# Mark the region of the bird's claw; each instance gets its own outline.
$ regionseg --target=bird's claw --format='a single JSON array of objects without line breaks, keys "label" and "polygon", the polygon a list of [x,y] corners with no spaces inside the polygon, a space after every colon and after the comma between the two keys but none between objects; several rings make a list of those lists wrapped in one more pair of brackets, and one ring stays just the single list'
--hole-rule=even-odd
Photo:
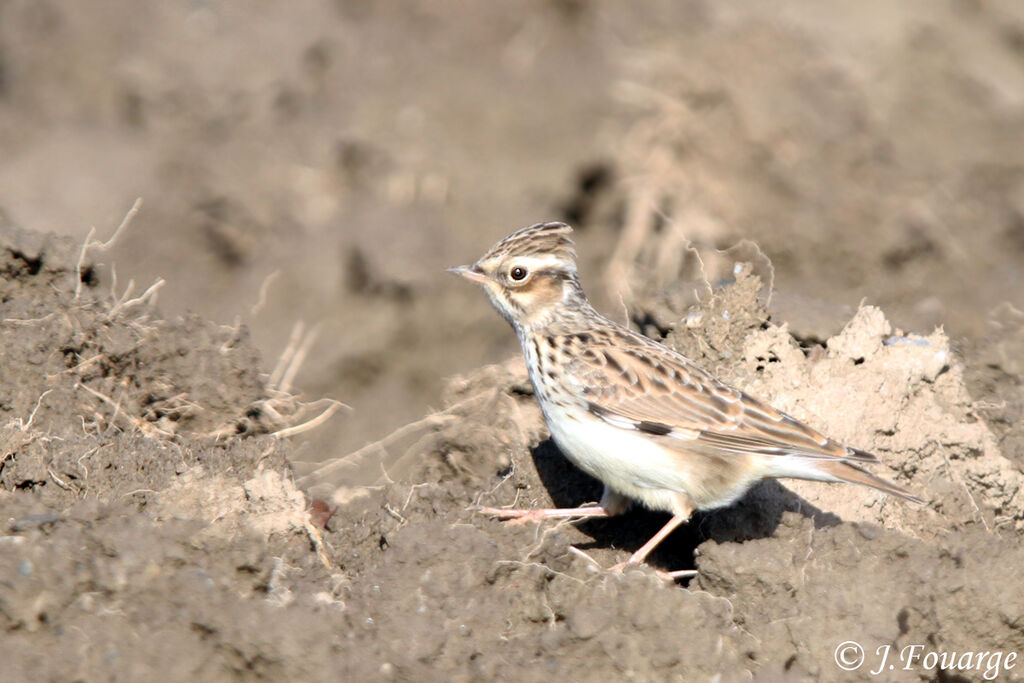
[{"label": "bird's claw", "polygon": [[[675,582],[680,580],[696,578],[698,570],[685,570],[665,571],[653,570],[658,577],[669,582]],[[615,574],[623,574],[627,569],[634,568],[641,568],[642,564],[627,560],[610,567],[608,571]]]},{"label": "bird's claw", "polygon": [[546,518],[539,510],[506,509],[502,508],[484,507],[476,509],[476,512],[499,519],[510,525],[523,525],[532,522],[539,522]]}]

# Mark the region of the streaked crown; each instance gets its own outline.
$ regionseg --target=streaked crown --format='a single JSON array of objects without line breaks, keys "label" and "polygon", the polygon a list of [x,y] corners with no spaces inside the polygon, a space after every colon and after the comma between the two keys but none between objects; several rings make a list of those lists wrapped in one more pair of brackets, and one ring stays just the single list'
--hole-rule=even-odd
[{"label": "streaked crown", "polygon": [[478,262],[500,260],[512,257],[538,258],[570,266],[575,270],[576,255],[573,242],[569,236],[573,230],[569,225],[560,222],[537,223],[516,231],[493,246]]}]

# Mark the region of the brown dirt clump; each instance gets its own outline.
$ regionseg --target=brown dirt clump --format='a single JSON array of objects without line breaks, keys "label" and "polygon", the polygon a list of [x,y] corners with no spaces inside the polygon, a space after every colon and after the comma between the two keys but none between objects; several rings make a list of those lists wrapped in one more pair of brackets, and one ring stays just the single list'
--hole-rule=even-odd
[{"label": "brown dirt clump", "polygon": [[[281,653],[310,635],[287,630],[289,604],[303,603],[307,609],[331,609],[341,577],[328,571],[316,553],[320,534],[309,525],[304,496],[294,488],[283,442],[238,426],[261,424],[255,407],[285,400],[267,388],[256,353],[241,334],[192,317],[176,321],[160,320],[147,302],[113,299],[97,294],[92,264],[79,268],[81,248],[65,239],[7,230],[0,238],[0,329],[4,378],[3,424],[0,428],[0,545],[0,629],[5,635],[5,678],[51,680],[150,677],[156,670],[171,681],[304,671],[283,663]],[[239,624],[280,623],[278,635],[240,634]],[[85,287],[76,287],[78,274],[85,273]]]},{"label": "brown dirt clump", "polygon": [[[265,377],[259,376],[260,356],[248,341],[245,329],[214,325],[193,315],[171,322],[153,317],[149,296],[133,296],[131,283],[119,292],[114,278],[109,297],[98,293],[99,272],[90,261],[80,262],[89,254],[70,240],[13,229],[4,233],[0,248],[0,270],[6,274],[0,293],[5,307],[5,319],[0,331],[0,362],[6,367],[6,380],[21,388],[0,406],[0,420],[29,416],[38,430],[63,436],[108,429],[112,423],[151,435],[171,436],[183,430],[191,435],[271,431],[275,425],[270,413],[259,409],[272,398]],[[90,407],[83,415],[86,424],[69,424],[67,415],[81,413],[83,405]],[[76,284],[76,273],[86,287]]]},{"label": "brown dirt clump", "polygon": [[77,288],[79,250],[61,241],[18,232],[5,238],[0,331],[7,377],[0,461],[0,546],[0,624],[8,646],[4,669],[17,679],[143,677],[158,669],[170,679],[503,678],[538,680],[566,674],[577,680],[836,676],[835,646],[853,639],[872,651],[884,645],[1012,651],[1021,647],[1013,572],[1022,555],[1020,473],[1004,458],[965,389],[962,366],[941,330],[921,337],[894,330],[877,308],[865,307],[823,345],[795,339],[769,316],[760,278],[741,262],[726,285],[706,288],[700,303],[687,307],[669,293],[631,316],[720,375],[852,444],[878,451],[893,477],[930,501],[920,509],[853,486],[766,483],[730,509],[698,515],[653,555],[653,567],[699,570],[687,587],[665,583],[648,567],[614,576],[601,569],[623,559],[664,522],[660,515],[643,511],[584,525],[507,526],[473,513],[473,505],[569,506],[597,498],[601,486],[570,466],[549,440],[519,358],[449,381],[441,409],[344,458],[308,467],[292,482],[293,453],[280,427],[262,422],[258,406],[278,406],[277,419],[299,419],[299,401],[273,388],[243,334],[196,319],[162,320],[147,300],[128,306],[98,292],[91,275]]},{"label": "brown dirt clump", "polygon": [[[671,570],[695,566],[700,573],[686,590],[660,583],[647,568],[613,577],[599,569],[622,560],[665,521],[660,516],[638,510],[622,518],[584,523],[513,527],[471,515],[470,505],[569,506],[597,499],[601,486],[570,467],[546,436],[519,358],[452,382],[448,406],[406,432],[308,474],[299,481],[326,496],[342,471],[348,484],[336,489],[337,521],[327,539],[338,548],[360,536],[362,547],[343,562],[353,577],[378,577],[383,565],[397,584],[447,575],[449,564],[464,562],[489,576],[486,590],[513,591],[515,602],[497,603],[461,583],[456,590],[483,610],[501,609],[516,640],[544,625],[543,654],[572,662],[574,675],[588,680],[607,675],[660,678],[697,675],[708,646],[700,641],[710,629],[726,640],[713,667],[734,677],[753,672],[769,676],[836,677],[835,648],[850,639],[871,649],[926,644],[932,648],[1018,651],[1020,606],[999,602],[999,576],[1010,575],[1021,551],[1021,474],[1001,453],[965,389],[962,366],[940,329],[925,337],[894,330],[877,308],[864,307],[826,344],[803,346],[767,317],[758,279],[741,265],[733,282],[671,321],[647,311],[633,316],[671,331],[666,342],[698,351],[710,369],[852,445],[875,450],[888,466],[879,473],[900,482],[929,501],[924,508],[893,500],[867,488],[806,482],[764,483],[732,508],[699,515],[655,553],[653,565]],[[636,626],[657,614],[679,591],[711,600],[681,621],[668,619],[651,633]],[[624,624],[633,623],[633,646],[643,653],[646,668],[638,669],[610,654]],[[388,556],[398,544],[412,543],[419,559],[397,567]],[[433,661],[448,660],[442,636],[435,634]],[[519,673],[541,671],[539,659],[521,660]],[[362,496],[354,495],[357,468],[364,475]],[[560,586],[573,586],[572,601],[557,597]],[[923,668],[913,662],[902,676],[912,680]],[[580,625],[591,609],[602,615],[597,622]],[[604,657],[588,649],[599,638]],[[664,301],[654,308],[667,312],[674,304]],[[686,639],[679,638],[678,623],[686,623]]]}]

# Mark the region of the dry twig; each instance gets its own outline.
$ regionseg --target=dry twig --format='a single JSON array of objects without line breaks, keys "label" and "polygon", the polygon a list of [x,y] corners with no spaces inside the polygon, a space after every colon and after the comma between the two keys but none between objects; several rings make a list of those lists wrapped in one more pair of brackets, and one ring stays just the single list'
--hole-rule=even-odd
[{"label": "dry twig", "polygon": [[137,198],[111,237],[105,242],[96,241],[92,239],[95,234],[95,227],[91,227],[82,246],[75,270],[76,274],[76,281],[74,298],[78,299],[81,293],[82,281],[81,273],[89,249],[99,249],[105,251],[114,245],[122,233],[126,229],[140,209],[142,204],[142,198]]},{"label": "dry twig", "polygon": [[308,431],[317,427],[324,423],[336,412],[342,408],[348,408],[348,406],[336,400],[326,398],[307,405],[314,405],[315,403],[328,402],[328,406],[317,416],[303,423],[282,429],[272,433],[271,436],[279,439],[293,436]]}]

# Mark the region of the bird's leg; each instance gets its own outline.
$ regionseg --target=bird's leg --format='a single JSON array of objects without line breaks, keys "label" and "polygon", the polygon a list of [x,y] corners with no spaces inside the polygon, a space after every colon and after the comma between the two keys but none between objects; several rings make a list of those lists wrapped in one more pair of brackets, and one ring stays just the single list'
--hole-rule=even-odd
[{"label": "bird's leg", "polygon": [[526,509],[480,508],[478,512],[495,517],[506,520],[511,524],[523,524],[531,522],[539,522],[546,519],[579,518],[599,518],[611,516],[608,510],[597,503],[574,508]]},{"label": "bird's leg", "polygon": [[579,519],[612,517],[621,514],[629,508],[629,500],[606,486],[599,503],[588,503],[576,508],[524,509],[482,508],[477,511],[501,519],[508,520],[510,524],[523,524],[531,522],[539,522],[546,519],[556,519],[575,518]]},{"label": "bird's leg", "polygon": [[651,552],[680,525],[688,521],[691,515],[689,514],[675,514],[654,536],[635,552],[624,562],[614,566],[609,571],[620,572],[629,566],[643,563]]}]

